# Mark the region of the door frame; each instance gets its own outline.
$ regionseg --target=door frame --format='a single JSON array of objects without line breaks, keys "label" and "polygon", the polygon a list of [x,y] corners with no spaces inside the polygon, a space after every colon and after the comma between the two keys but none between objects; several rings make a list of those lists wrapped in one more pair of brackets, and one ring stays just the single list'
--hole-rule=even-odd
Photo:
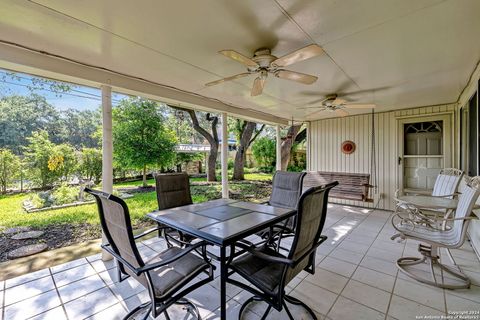
[{"label": "door frame", "polygon": [[404,186],[403,182],[404,168],[404,124],[409,123],[413,123],[433,121],[443,121],[443,156],[444,160],[443,164],[445,168],[452,167],[453,165],[454,141],[454,112],[444,112],[442,113],[420,115],[415,115],[399,117],[396,118],[397,122],[397,145],[396,164],[397,162],[396,171],[396,175],[397,179],[396,188],[403,191]]}]

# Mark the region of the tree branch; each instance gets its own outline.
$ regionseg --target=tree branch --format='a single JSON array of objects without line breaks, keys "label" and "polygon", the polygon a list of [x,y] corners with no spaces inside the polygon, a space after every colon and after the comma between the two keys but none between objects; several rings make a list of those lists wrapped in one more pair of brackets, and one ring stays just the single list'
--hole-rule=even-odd
[{"label": "tree branch", "polygon": [[261,128],[258,130],[257,130],[255,134],[249,142],[248,145],[249,147],[252,144],[263,130],[265,128],[265,124],[262,124]]}]

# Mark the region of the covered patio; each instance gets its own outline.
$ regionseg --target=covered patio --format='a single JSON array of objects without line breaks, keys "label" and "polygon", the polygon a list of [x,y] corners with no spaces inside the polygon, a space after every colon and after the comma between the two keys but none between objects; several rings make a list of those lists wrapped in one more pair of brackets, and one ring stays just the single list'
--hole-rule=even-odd
[{"label": "covered patio", "polygon": [[[391,223],[397,190],[431,192],[435,178],[442,168],[460,168],[468,176],[480,176],[479,148],[479,118],[480,4],[477,0],[373,1],[237,1],[226,3],[215,1],[162,1],[143,4],[126,1],[105,1],[9,0],[1,2],[0,68],[98,88],[102,90],[102,182],[103,192],[113,192],[112,91],[147,98],[181,108],[213,112],[221,115],[222,141],[227,141],[227,119],[233,117],[276,126],[276,169],[281,170],[281,128],[300,123],[307,126],[307,171],[364,175],[369,178],[368,198],[331,198],[323,232],[328,238],[316,251],[315,275],[303,271],[287,285],[287,293],[303,301],[313,309],[318,319],[461,319],[478,319],[480,312],[480,222],[472,221],[463,247],[451,251],[457,266],[472,282],[469,289],[448,290],[422,284],[398,271],[395,261],[402,256],[418,255],[418,242],[410,239],[401,241],[389,239],[395,233]],[[0,281],[0,320],[23,319],[122,319],[129,311],[148,300],[147,290],[133,279],[118,282],[115,262],[105,252]],[[240,57],[217,52],[232,50],[249,59],[262,48],[271,49],[271,60],[313,45],[316,54],[298,60],[291,68],[296,74],[290,82],[282,78],[280,66],[254,67]],[[220,319],[220,283],[218,267],[214,281],[186,295],[198,306],[203,319]],[[227,285],[227,319],[237,319],[240,307],[251,295],[246,290]],[[167,245],[161,237],[154,237],[137,243],[142,255],[149,258],[166,249]],[[223,143],[221,154],[222,197],[228,199],[227,143]],[[260,319],[267,305],[255,302],[245,312],[244,319]],[[169,309],[171,319],[187,318],[182,307],[174,306]],[[305,309],[292,305],[291,310],[295,319],[309,319]],[[301,74],[310,74],[317,79],[309,86],[295,78]],[[273,310],[267,319],[289,319],[286,313]],[[413,140],[428,147],[411,148]],[[449,263],[445,252],[441,251],[441,262]],[[413,134],[428,133],[422,140]],[[416,271],[428,273],[426,265]],[[240,77],[221,80],[236,74]]]},{"label": "covered patio", "polygon": [[[393,230],[389,220],[391,213],[381,210],[370,210],[338,205],[330,205],[324,232],[329,238],[317,251],[316,274],[301,273],[287,287],[289,293],[307,303],[316,312],[318,319],[413,319],[417,316],[441,316],[454,315],[457,311],[476,310],[480,307],[480,264],[469,243],[452,252],[459,266],[471,279],[474,284],[471,289],[457,290],[443,290],[419,283],[399,272],[394,262],[401,255],[415,255],[418,243],[411,241],[395,242],[390,240]],[[1,282],[3,299],[3,319],[121,319],[130,310],[148,299],[147,292],[137,281],[130,279],[118,284],[115,265],[112,260],[103,262],[100,255],[94,255]],[[204,319],[219,319],[219,282],[217,270],[215,281],[191,293],[188,297],[197,304]],[[240,306],[252,294],[230,285],[227,290],[227,319],[237,319]],[[139,243],[141,254],[149,257],[166,248],[166,243],[161,239],[156,237]],[[251,306],[244,315],[244,319],[260,319],[267,305],[259,303]],[[185,311],[175,305],[169,313],[172,319],[184,319]],[[309,316],[301,308],[293,306],[291,310],[297,320]],[[288,319],[287,314],[273,311],[267,319]]]}]

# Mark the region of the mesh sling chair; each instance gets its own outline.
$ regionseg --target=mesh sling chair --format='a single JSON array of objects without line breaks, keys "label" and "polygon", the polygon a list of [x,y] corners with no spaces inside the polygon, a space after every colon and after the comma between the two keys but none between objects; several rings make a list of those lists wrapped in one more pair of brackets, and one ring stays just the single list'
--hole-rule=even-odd
[{"label": "mesh sling chair", "polygon": [[228,264],[229,269],[228,276],[237,273],[256,287],[254,288],[228,277],[226,281],[252,293],[254,297],[249,298],[242,306],[239,313],[239,320],[246,306],[253,301],[263,301],[269,304],[262,319],[266,318],[272,307],[279,311],[285,308],[289,318],[294,319],[286,303],[287,302],[302,306],[306,309],[313,319],[317,319],[314,313],[306,304],[295,298],[285,294],[285,286],[297,275],[303,270],[313,274],[315,270],[315,256],[317,247],[328,238],[321,235],[327,212],[328,192],[339,183],[337,181],[327,185],[308,189],[300,198],[297,207],[297,216],[295,222],[295,232],[293,243],[287,256],[283,255],[265,244],[257,247],[244,239],[232,246],[231,252],[235,253],[236,247],[247,252],[233,260],[235,254],[231,254]]},{"label": "mesh sling chair", "polygon": [[[418,250],[423,257],[403,257],[397,260],[397,267],[403,272],[409,276],[423,283],[429,284],[440,288],[453,289],[470,288],[470,281],[466,275],[462,273],[460,269],[456,270],[441,263],[439,255],[439,248],[445,248],[447,253],[454,264],[456,264],[448,249],[455,249],[460,247],[464,243],[468,226],[470,221],[477,218],[471,213],[480,194],[480,176],[472,178],[465,177],[466,183],[459,196],[458,205],[453,218],[441,218],[442,222],[452,222],[451,228],[441,230],[424,225],[418,224],[416,221],[409,218],[400,216],[398,213],[392,217],[392,225],[399,233],[401,239],[412,239],[420,242]],[[430,270],[431,280],[427,279],[407,270],[408,267],[424,263],[428,263]],[[456,278],[460,283],[445,283],[445,281],[439,281],[435,272],[434,266],[438,266],[444,272],[443,274],[447,273]]]},{"label": "mesh sling chair", "polygon": [[[185,173],[169,173],[165,174],[159,174],[155,175],[156,193],[159,210],[161,210],[188,205],[193,203],[190,191],[189,176]],[[181,246],[187,245],[195,238],[189,235],[186,235],[174,229],[164,227],[159,224],[160,230],[160,236],[164,236],[169,246],[172,246],[172,242]]]},{"label": "mesh sling chair", "polygon": [[[86,188],[85,191],[95,197],[97,203],[102,228],[109,244],[102,244],[102,248],[109,252],[116,260],[120,271],[128,277],[133,277],[145,287],[148,291],[151,301],[134,308],[124,319],[145,319],[151,314],[155,319],[159,314],[164,313],[166,319],[169,319],[167,308],[176,303],[186,305],[189,312],[194,313],[200,318],[197,307],[183,296],[213,280],[213,267],[208,261],[206,254],[206,242],[199,242],[185,248],[171,247],[160,253],[147,262],[143,260],[137,248],[135,240],[159,229],[155,227],[138,236],[133,235],[128,207],[122,199],[107,193]],[[209,276],[204,279],[186,286],[191,281],[202,272],[206,272]],[[194,254],[191,250],[201,250],[202,258]],[[120,282],[125,279],[120,277]]]},{"label": "mesh sling chair", "polygon": [[[273,178],[272,185],[272,192],[269,200],[266,204],[278,207],[287,208],[296,208],[302,192],[303,180],[307,172],[294,172],[276,171]],[[276,237],[271,238],[270,243],[274,246],[276,241],[277,250],[280,248],[280,242],[282,238],[294,235],[294,230],[295,218],[293,217],[280,224],[276,225],[272,231],[276,233]],[[265,239],[270,237],[270,229],[266,229],[257,234]]]},{"label": "mesh sling chair", "polygon": [[[437,177],[431,194],[427,194],[433,197],[440,197],[452,199],[458,195],[457,190],[463,176],[464,172],[461,170],[453,168],[443,168]],[[396,206],[396,213],[400,209],[411,215],[411,218],[416,219],[418,223],[428,225],[431,227],[436,227],[432,224],[436,221],[439,215],[444,215],[448,212],[444,210],[420,210],[411,204],[402,200],[398,199],[399,191],[398,189],[395,194]]]}]

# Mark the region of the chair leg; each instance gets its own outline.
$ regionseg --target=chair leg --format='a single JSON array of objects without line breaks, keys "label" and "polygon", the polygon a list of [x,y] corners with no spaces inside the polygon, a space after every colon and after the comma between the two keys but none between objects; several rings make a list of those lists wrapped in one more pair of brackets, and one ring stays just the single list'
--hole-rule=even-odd
[{"label": "chair leg", "polygon": [[265,320],[267,317],[271,309],[271,305],[268,305],[268,306],[266,310],[261,319],[261,320]]},{"label": "chair leg", "polygon": [[[135,320],[140,319],[144,320],[147,319],[150,313],[150,310],[151,302],[147,302],[138,306],[129,312],[123,319],[124,320]],[[141,315],[141,313],[139,313],[143,311],[146,311],[144,316],[142,317],[144,318],[137,318],[137,316]]]},{"label": "chair leg", "polygon": [[[410,277],[420,282],[441,288],[450,289],[462,289],[469,288],[471,283],[470,279],[460,271],[457,271],[443,264],[439,261],[438,248],[435,246],[429,246],[420,244],[418,249],[422,256],[423,257],[403,257],[397,260],[397,268]],[[427,259],[430,267],[431,277],[433,281],[426,279],[407,270],[406,267],[421,264],[427,261]],[[444,278],[442,282],[437,281],[434,268],[435,264],[444,271],[452,275],[459,280],[462,283],[457,285],[453,284],[446,284]]]},{"label": "chair leg", "polygon": [[285,301],[295,305],[300,305],[309,313],[313,320],[317,320],[317,318],[315,314],[311,308],[301,301],[291,296],[287,295],[284,296]]},{"label": "chair leg", "polygon": [[285,301],[283,301],[283,305],[286,312],[290,320],[294,320],[294,319]]}]

